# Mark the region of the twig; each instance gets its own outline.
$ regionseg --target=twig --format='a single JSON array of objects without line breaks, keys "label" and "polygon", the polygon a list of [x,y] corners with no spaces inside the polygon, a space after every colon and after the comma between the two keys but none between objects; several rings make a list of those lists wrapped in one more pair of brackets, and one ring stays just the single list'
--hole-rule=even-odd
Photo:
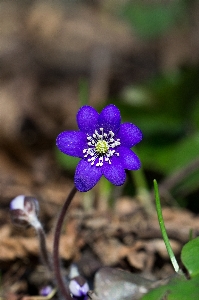
[{"label": "twig", "polygon": [[175,172],[170,176],[168,177],[159,184],[159,188],[160,192],[166,190],[170,190],[173,188],[183,180],[189,175],[195,171],[199,169],[199,157],[198,157],[195,159],[189,164],[179,170]]}]

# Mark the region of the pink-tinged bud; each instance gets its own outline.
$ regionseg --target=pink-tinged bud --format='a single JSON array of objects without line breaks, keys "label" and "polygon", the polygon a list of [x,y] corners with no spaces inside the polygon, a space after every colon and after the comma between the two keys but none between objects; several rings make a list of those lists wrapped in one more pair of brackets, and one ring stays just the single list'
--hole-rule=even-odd
[{"label": "pink-tinged bud", "polygon": [[41,225],[37,217],[38,215],[39,210],[39,206],[38,202],[34,197],[22,195],[19,195],[12,200],[10,204],[10,212],[11,218],[13,223],[19,226],[25,226],[30,225],[38,229]]}]

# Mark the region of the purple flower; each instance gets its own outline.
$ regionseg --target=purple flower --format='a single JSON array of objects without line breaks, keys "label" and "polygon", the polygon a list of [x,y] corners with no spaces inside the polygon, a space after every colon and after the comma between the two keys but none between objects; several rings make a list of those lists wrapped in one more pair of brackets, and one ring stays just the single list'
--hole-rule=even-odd
[{"label": "purple flower", "polygon": [[71,293],[75,299],[87,299],[87,296],[89,289],[88,283],[86,281],[82,276],[77,276],[73,278],[70,281],[69,285],[69,289]]},{"label": "purple flower", "polygon": [[92,107],[88,106],[84,106],[80,108],[77,114],[77,123],[80,131],[65,131],[59,134],[56,141],[57,146],[59,150],[68,155],[81,158],[81,159],[77,166],[74,180],[76,188],[81,192],[85,192],[93,188],[102,176],[103,175],[113,184],[117,186],[122,185],[125,181],[126,175],[125,170],[138,170],[140,167],[140,161],[136,154],[130,149],[132,147],[142,140],[142,134],[139,128],[130,123],[125,123],[121,124],[121,118],[119,109],[115,105],[111,104],[104,108],[100,114]]}]

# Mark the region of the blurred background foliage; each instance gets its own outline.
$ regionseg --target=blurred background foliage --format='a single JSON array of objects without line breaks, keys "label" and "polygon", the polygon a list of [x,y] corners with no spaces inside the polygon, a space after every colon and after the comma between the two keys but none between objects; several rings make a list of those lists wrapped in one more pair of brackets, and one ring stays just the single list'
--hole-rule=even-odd
[{"label": "blurred background foliage", "polygon": [[[162,179],[170,176],[175,172],[180,170],[186,167],[190,164],[198,157],[199,148],[199,69],[197,60],[193,63],[190,59],[192,55],[190,52],[189,62],[186,56],[179,64],[169,66],[169,68],[160,68],[159,64],[153,75],[143,79],[135,80],[124,85],[119,93],[113,96],[110,92],[107,102],[116,104],[121,110],[123,121],[131,121],[137,125],[142,129],[144,137],[142,143],[137,146],[137,151],[141,159],[143,167],[149,179],[150,187],[152,176]],[[181,28],[179,35],[185,31],[190,31],[193,25],[190,21],[195,3],[191,1],[181,0],[177,1],[108,1],[104,4],[103,8],[116,15],[131,26],[132,31],[143,41],[156,44],[162,42],[168,35],[168,31],[172,35],[176,28]],[[198,198],[199,184],[199,174],[198,165],[188,174],[184,174],[184,178],[179,179],[172,189],[173,196],[177,199],[180,205],[187,206],[199,212],[199,202]],[[174,55],[178,58],[179,53],[177,51]],[[157,56],[157,61],[162,59]]]},{"label": "blurred background foliage", "polygon": [[[148,1],[124,0],[28,1],[0,1],[1,27],[1,85],[5,87],[5,82],[16,77],[26,80],[26,93],[30,83],[26,78],[31,79],[32,90],[25,94],[26,109],[21,103],[14,114],[18,127],[24,133],[20,137],[28,148],[33,147],[37,154],[49,148],[53,149],[56,136],[61,130],[76,129],[75,116],[79,106],[88,103],[100,110],[106,103],[114,103],[120,108],[123,121],[129,121],[136,124],[143,131],[144,140],[135,149],[141,159],[143,170],[150,188],[152,185],[152,179],[157,178],[163,184],[162,190],[167,189],[165,200],[176,198],[179,205],[185,206],[199,213],[199,166],[198,161],[199,135],[199,4],[197,0],[182,0]],[[77,161],[63,155],[55,149],[55,155],[60,167],[73,174]],[[16,126],[15,122],[3,136],[7,138]],[[172,179],[175,174],[177,178],[167,187],[165,180]],[[8,115],[8,107],[1,101],[2,110]],[[15,116],[18,110],[23,111],[23,117],[20,112]],[[25,102],[15,98],[15,102]]]},{"label": "blurred background foliage", "polygon": [[188,1],[181,1],[127,1],[121,9],[120,13],[122,17],[126,19],[142,38],[147,39],[157,38],[163,34],[179,22],[184,23],[187,17],[186,12],[187,7],[188,9]]}]

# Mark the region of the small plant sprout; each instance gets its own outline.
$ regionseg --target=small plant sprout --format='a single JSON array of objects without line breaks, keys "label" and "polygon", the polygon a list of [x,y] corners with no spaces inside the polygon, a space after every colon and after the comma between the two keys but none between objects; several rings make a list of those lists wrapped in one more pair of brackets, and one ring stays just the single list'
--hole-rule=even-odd
[{"label": "small plant sprout", "polygon": [[44,231],[41,223],[38,218],[39,210],[39,205],[38,201],[34,197],[22,195],[19,195],[12,200],[10,204],[10,213],[11,219],[14,224],[18,226],[30,226],[34,227],[38,236],[40,248],[40,252],[43,263],[47,266],[50,271],[52,271],[51,260],[48,253],[46,246],[46,239]]},{"label": "small plant sprout", "polygon": [[182,274],[182,272],[179,266],[172,249],[170,243],[166,230],[163,217],[162,212],[160,201],[159,191],[158,189],[158,185],[156,180],[154,180],[154,186],[156,205],[156,209],[158,217],[158,219],[164,242],[169,256],[174,269],[176,273]]},{"label": "small plant sprout", "polygon": [[10,213],[12,221],[15,225],[22,226],[26,226],[30,225],[36,229],[41,227],[41,223],[38,219],[39,207],[38,201],[34,198],[29,196],[19,195],[12,200],[10,204]]}]

